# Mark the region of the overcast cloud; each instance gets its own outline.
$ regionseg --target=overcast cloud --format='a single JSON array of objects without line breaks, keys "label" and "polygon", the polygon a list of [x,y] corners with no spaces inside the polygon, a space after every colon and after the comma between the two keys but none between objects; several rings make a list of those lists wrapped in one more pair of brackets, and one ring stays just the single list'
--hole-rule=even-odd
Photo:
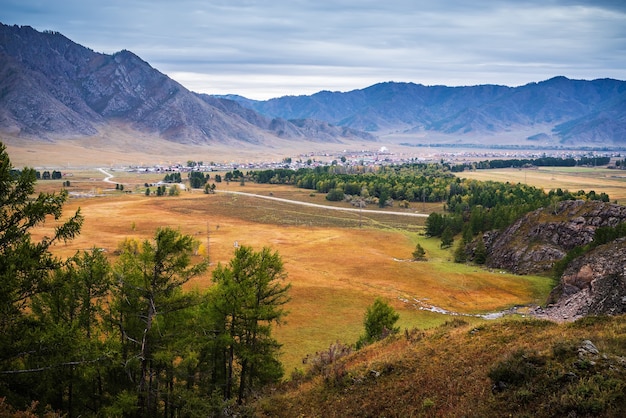
[{"label": "overcast cloud", "polygon": [[212,94],[233,93],[256,99],[264,99],[286,95],[311,94],[321,90],[347,91],[386,81],[403,81],[434,85],[502,84],[516,86],[561,75],[579,79],[614,78],[626,81],[626,0],[558,0],[335,0],[170,0],[65,0],[57,2],[38,0],[0,0],[0,21],[5,24],[29,25],[38,30],[54,30],[95,51],[109,54],[125,49],[132,51],[159,70],[194,91]]}]

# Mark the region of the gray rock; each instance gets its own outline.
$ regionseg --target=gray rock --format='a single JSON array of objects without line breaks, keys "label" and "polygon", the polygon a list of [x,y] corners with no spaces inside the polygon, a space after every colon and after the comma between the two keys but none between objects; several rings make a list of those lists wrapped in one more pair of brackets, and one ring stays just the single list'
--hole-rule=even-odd
[{"label": "gray rock", "polygon": [[497,233],[488,233],[483,237],[488,254],[487,263],[490,267],[506,269],[518,274],[533,274],[550,272],[555,262],[562,258],[573,248],[586,245],[592,241],[595,231],[598,227],[615,226],[620,223],[626,221],[626,207],[618,205],[596,201],[565,201],[559,203],[555,212],[553,208],[539,209],[528,214],[517,221],[504,231]]}]

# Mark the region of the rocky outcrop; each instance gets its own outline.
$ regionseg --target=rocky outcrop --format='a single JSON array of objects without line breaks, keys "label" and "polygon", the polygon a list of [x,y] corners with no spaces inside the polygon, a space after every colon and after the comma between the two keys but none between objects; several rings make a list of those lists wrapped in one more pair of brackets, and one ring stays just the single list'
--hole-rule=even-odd
[{"label": "rocky outcrop", "polygon": [[[572,249],[589,244],[594,238],[595,231],[600,227],[614,227],[626,221],[626,207],[598,201],[563,201],[550,208],[539,209],[524,216],[504,231],[485,234],[484,239],[488,253],[487,264],[492,267],[505,269],[520,274],[545,274]],[[558,321],[567,321],[590,315],[616,315],[626,313],[626,238],[619,238],[609,243],[600,245],[569,263],[556,286],[551,293],[545,308],[537,308],[531,313],[535,316]]]},{"label": "rocky outcrop", "polygon": [[538,316],[563,321],[574,320],[587,315],[616,315],[626,313],[626,238],[622,238],[607,244],[600,246],[574,261],[568,266],[556,288],[552,291],[546,308],[540,308],[534,313]]},{"label": "rocky outcrop", "polygon": [[485,234],[484,239],[488,255],[487,263],[490,267],[505,269],[518,274],[539,274],[549,272],[555,263],[566,255],[572,249],[592,242],[595,231],[598,227],[616,226],[626,220],[626,207],[614,204],[597,201],[563,201],[550,208],[538,209],[521,218],[505,230],[500,232],[492,232]]}]

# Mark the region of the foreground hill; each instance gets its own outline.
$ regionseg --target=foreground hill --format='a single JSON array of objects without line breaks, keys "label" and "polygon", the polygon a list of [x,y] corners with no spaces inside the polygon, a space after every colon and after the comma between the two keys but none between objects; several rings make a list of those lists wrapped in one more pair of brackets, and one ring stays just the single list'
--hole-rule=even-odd
[{"label": "foreground hill", "polygon": [[204,97],[191,92],[178,83],[158,71],[130,51],[123,51],[110,55],[98,53],[75,43],[57,32],[39,32],[29,27],[11,26],[0,24],[0,128],[0,132],[17,136],[48,139],[92,136],[105,131],[111,127],[118,127],[180,143],[199,144],[231,143],[236,144],[262,144],[270,142],[273,138],[338,142],[351,139],[374,140],[372,135],[341,127],[335,127],[323,122],[306,121],[297,125],[285,120],[267,118],[227,100]]},{"label": "foreground hill", "polygon": [[274,417],[437,417],[499,417],[504,416],[563,417],[567,416],[622,417],[626,412],[626,348],[623,337],[626,333],[626,322],[624,316],[611,318],[588,318],[567,325],[538,320],[508,320],[493,324],[472,325],[457,319],[429,331],[410,331],[346,356],[335,346],[317,356],[319,360],[309,372],[254,404],[255,416]]},{"label": "foreground hill", "polygon": [[399,134],[419,136],[427,139],[443,135],[452,137],[457,141],[470,141],[480,138],[482,144],[498,144],[505,136],[515,138],[518,144],[538,145],[555,144],[576,146],[623,145],[626,140],[626,82],[609,79],[586,81],[556,77],[549,80],[513,88],[499,85],[483,85],[462,87],[428,86],[411,83],[386,82],[346,93],[325,91],[308,96],[289,96],[263,101],[254,101],[239,97],[233,99],[270,117],[322,119],[337,125],[384,134]]}]

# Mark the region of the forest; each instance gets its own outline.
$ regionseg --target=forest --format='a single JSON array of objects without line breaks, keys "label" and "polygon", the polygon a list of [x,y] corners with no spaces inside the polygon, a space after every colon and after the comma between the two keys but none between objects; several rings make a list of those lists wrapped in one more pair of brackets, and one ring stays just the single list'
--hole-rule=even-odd
[{"label": "forest", "polygon": [[406,208],[411,203],[427,202],[443,204],[443,213],[436,212],[430,215],[426,225],[426,236],[441,236],[447,227],[451,229],[452,236],[462,232],[465,224],[465,236],[472,236],[480,232],[504,228],[529,211],[553,205],[559,201],[576,199],[610,201],[607,193],[586,192],[582,190],[572,192],[558,188],[547,192],[539,188],[520,183],[481,181],[460,178],[451,173],[451,165],[440,163],[412,163],[400,165],[379,167],[375,172],[346,173],[345,167],[329,166],[298,170],[282,169],[251,172],[247,173],[251,180],[261,183],[289,184],[327,194],[327,199],[359,201],[364,205],[372,203],[382,207],[395,205]]},{"label": "forest", "polygon": [[[80,210],[67,217],[61,212],[68,197],[67,191],[35,194],[36,173],[33,169],[13,170],[4,146],[0,145],[0,298],[3,302],[0,311],[0,416],[12,415],[16,410],[36,416],[122,416],[222,416],[224,411],[241,404],[255,390],[283,377],[283,368],[277,357],[280,345],[272,335],[272,327],[284,320],[290,288],[280,255],[266,247],[258,251],[246,246],[237,247],[228,265],[219,264],[212,271],[213,286],[203,291],[182,289],[190,279],[207,271],[208,259],[194,255],[199,245],[194,238],[171,228],[159,228],[152,239],[140,240],[129,238],[119,244],[114,262],[97,246],[63,260],[51,253],[52,245],[74,239],[79,233],[84,220]],[[33,229],[54,220],[54,233],[36,242],[32,237]]]}]

